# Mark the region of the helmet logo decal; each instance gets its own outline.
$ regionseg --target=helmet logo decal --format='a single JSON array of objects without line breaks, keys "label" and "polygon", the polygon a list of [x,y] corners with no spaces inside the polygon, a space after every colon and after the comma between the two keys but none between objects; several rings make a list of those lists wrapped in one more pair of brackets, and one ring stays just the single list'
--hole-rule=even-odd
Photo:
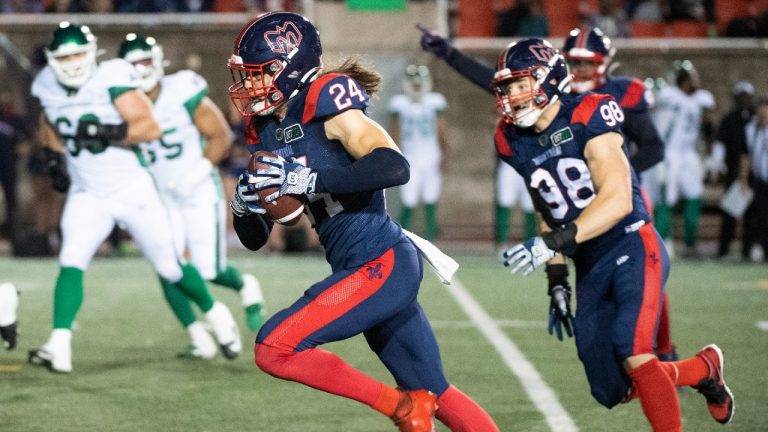
[{"label": "helmet logo decal", "polygon": [[534,56],[540,61],[547,62],[556,54],[556,50],[552,47],[541,44],[536,44],[529,46],[529,49]]},{"label": "helmet logo decal", "polygon": [[274,30],[264,32],[264,38],[273,52],[283,54],[287,54],[295,47],[299,46],[302,39],[302,34],[298,28],[293,22],[287,21],[282,26],[278,25]]}]

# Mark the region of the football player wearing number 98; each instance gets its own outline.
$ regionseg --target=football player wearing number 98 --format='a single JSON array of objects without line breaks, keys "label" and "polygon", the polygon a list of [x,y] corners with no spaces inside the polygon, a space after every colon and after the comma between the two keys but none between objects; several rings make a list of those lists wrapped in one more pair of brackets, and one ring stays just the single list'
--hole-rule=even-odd
[{"label": "football player wearing number 98", "polygon": [[[323,246],[333,274],[311,286],[294,304],[276,313],[263,326],[256,339],[255,360],[259,368],[274,376],[358,401],[391,418],[401,431],[433,431],[435,416],[452,430],[498,431],[491,417],[465,394],[449,384],[444,374],[437,341],[417,298],[423,267],[414,240],[439,257],[443,255],[421,238],[410,239],[385,211],[384,188],[405,184],[409,178],[409,165],[385,130],[366,115],[369,96],[378,89],[381,77],[352,58],[337,68],[324,69],[321,60],[322,51],[318,32],[308,20],[294,13],[277,12],[262,15],[247,24],[237,37],[229,65],[235,83],[228,89],[233,102],[248,119],[251,150],[267,150],[281,157],[260,159],[273,167],[243,174],[231,201],[235,230],[245,246],[255,251],[265,244],[273,224],[264,217],[256,190],[269,187],[279,188],[267,201],[284,194],[302,195],[307,199],[306,210]],[[363,374],[334,354],[318,348],[320,344],[347,339],[363,333],[369,345],[394,377],[397,388]]]},{"label": "football player wearing number 98", "polygon": [[206,315],[224,353],[234,357],[242,348],[236,325],[227,307],[213,299],[196,268],[182,262],[175,249],[166,211],[144,163],[135,148],[138,143],[161,138],[161,130],[154,118],[150,101],[139,88],[140,84],[131,65],[121,58],[96,63],[96,39],[87,27],[62,22],[55,31],[46,52],[48,64],[33,81],[31,93],[39,99],[44,111],[41,120],[42,135],[50,157],[49,166],[56,186],[67,191],[67,198],[61,221],[63,240],[59,259],[60,271],[54,291],[53,330],[47,342],[40,349],[29,351],[29,363],[48,367],[51,371],[67,373],[72,371],[71,328],[83,299],[83,274],[99,246],[117,223],[126,228],[153,266],[163,284],[173,284],[190,296]]},{"label": "football player wearing number 98", "polygon": [[621,131],[624,114],[612,96],[591,93],[569,96],[566,90],[572,77],[562,55],[546,40],[531,38],[510,44],[500,55],[494,81],[498,104],[505,120],[496,136],[497,153],[521,174],[529,186],[537,209],[542,219],[540,236],[533,237],[505,252],[505,265],[525,275],[548,262],[565,263],[563,254],[575,260],[579,312],[574,320],[570,310],[570,290],[560,285],[558,293],[551,293],[552,326],[575,333],[577,348],[594,397],[608,408],[637,396],[654,431],[681,431],[681,413],[675,386],[692,385],[705,396],[711,416],[720,423],[729,423],[733,414],[733,398],[723,378],[723,354],[716,345],[707,345],[692,358],[677,362],[661,362],[654,354],[654,341],[664,288],[670,264],[662,239],[652,225],[640,192],[638,178],[629,164],[627,146]]},{"label": "football player wearing number 98", "polygon": [[[249,328],[256,332],[263,322],[263,298],[259,282],[253,275],[243,274],[226,259],[225,225],[226,217],[226,204],[216,167],[229,151],[231,144],[231,130],[221,111],[207,95],[208,85],[204,78],[190,70],[181,70],[172,74],[165,75],[165,60],[162,46],[152,37],[129,32],[119,47],[117,55],[133,64],[141,82],[141,88],[153,103],[155,117],[163,131],[162,139],[142,145],[148,164],[157,184],[162,199],[169,211],[178,251],[188,250],[191,262],[206,280],[239,292]],[[173,284],[163,284],[164,294],[177,318],[187,330],[191,341],[190,349],[185,354],[194,357],[211,358],[218,352],[214,341],[197,319],[186,296]]]}]

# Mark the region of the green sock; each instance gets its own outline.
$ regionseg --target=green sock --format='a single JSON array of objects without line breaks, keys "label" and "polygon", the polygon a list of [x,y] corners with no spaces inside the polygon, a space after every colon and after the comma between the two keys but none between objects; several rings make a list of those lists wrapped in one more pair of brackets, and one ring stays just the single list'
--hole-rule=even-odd
[{"label": "green sock", "polygon": [[437,219],[437,203],[431,204],[425,204],[426,233],[426,238],[429,240],[434,240],[437,238],[439,229]]},{"label": "green sock", "polygon": [[232,289],[239,292],[242,288],[244,283],[241,272],[237,268],[230,264],[228,264],[225,270],[221,272],[219,272],[216,276],[211,282],[215,284],[220,285],[224,287]]},{"label": "green sock", "polygon": [[213,306],[214,300],[208,290],[204,280],[196,268],[190,264],[183,264],[182,269],[183,273],[182,278],[176,285],[193,301],[198,305],[203,312],[208,312]]},{"label": "green sock", "polygon": [[413,209],[409,207],[403,206],[401,210],[401,213],[399,222],[403,229],[409,229],[412,212]]},{"label": "green sock", "polygon": [[495,210],[495,240],[496,244],[502,244],[508,241],[508,234],[509,220],[511,209],[507,207],[496,205]]},{"label": "green sock", "polygon": [[671,209],[664,203],[657,203],[654,207],[654,224],[661,237],[664,239],[669,239],[671,232]]},{"label": "green sock", "polygon": [[189,299],[177,285],[159,277],[164,295],[171,309],[176,317],[185,328],[197,320],[196,316],[191,306],[191,303]]},{"label": "green sock", "polygon": [[53,328],[58,329],[71,329],[72,324],[83,301],[83,270],[72,267],[61,267],[56,283],[54,293],[53,324]]},{"label": "green sock", "polygon": [[537,225],[538,225],[535,213],[533,212],[524,212],[524,234],[526,239],[531,238],[537,236]]},{"label": "green sock", "polygon": [[696,241],[698,222],[701,213],[702,203],[702,199],[689,199],[684,202],[684,207],[683,211],[684,219],[684,241],[687,246],[692,247],[695,245]]}]

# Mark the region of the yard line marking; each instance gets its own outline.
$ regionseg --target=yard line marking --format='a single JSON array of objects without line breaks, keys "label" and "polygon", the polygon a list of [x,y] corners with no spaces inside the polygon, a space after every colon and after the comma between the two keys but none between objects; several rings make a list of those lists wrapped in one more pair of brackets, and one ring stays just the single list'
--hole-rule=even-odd
[{"label": "yard line marking", "polygon": [[[534,329],[546,328],[547,324],[545,321],[508,320],[494,320],[499,327],[506,328],[536,328]],[[475,322],[468,320],[429,320],[433,328],[475,328]]]},{"label": "yard line marking", "polygon": [[507,337],[501,330],[499,325],[482,307],[467,290],[455,276],[451,285],[445,285],[446,288],[466,314],[498,352],[504,362],[519,380],[531,400],[544,417],[551,431],[560,432],[576,432],[580,431],[573,420],[561,404],[553,390],[546,384],[532,364],[525,357],[512,340]]},{"label": "yard line marking", "polygon": [[756,324],[757,327],[761,330],[768,332],[768,321],[757,321]]}]

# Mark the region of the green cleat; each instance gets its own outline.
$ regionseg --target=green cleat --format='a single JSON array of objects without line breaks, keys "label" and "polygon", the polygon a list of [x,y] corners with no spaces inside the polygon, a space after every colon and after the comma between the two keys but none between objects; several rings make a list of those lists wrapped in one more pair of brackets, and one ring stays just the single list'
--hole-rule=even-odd
[{"label": "green cleat", "polygon": [[246,321],[247,325],[250,330],[254,332],[258,331],[263,324],[266,318],[266,314],[262,303],[256,303],[245,307]]}]

